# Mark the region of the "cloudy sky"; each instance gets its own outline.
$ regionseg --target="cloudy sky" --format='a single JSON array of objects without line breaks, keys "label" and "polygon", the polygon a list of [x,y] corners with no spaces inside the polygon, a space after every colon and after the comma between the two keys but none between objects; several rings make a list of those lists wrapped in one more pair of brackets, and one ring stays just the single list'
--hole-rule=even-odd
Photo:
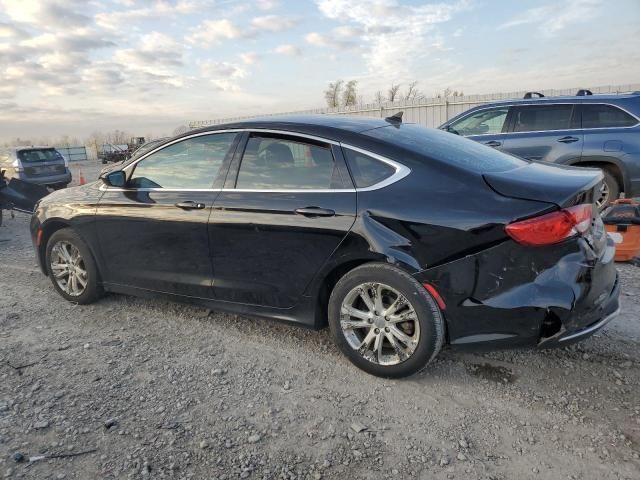
[{"label": "cloudy sky", "polygon": [[323,105],[322,91],[330,80],[357,79],[362,98],[372,101],[374,92],[392,84],[419,80],[419,88],[430,96],[447,87],[472,93],[632,83],[640,83],[640,0],[466,0],[437,2],[421,0],[0,0],[0,139],[69,135],[81,138],[96,130],[124,129],[136,135],[168,133],[187,121],[318,107]]}]

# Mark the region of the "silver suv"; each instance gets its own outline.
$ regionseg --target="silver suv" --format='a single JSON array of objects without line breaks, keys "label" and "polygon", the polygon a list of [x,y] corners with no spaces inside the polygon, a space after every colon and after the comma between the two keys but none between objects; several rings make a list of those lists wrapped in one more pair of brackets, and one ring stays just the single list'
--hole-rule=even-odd
[{"label": "silver suv", "polygon": [[67,159],[53,147],[41,147],[31,146],[29,147],[20,147],[0,148],[0,170],[4,171],[7,179],[16,178],[20,180],[57,189],[66,187],[70,182],[72,178]]}]

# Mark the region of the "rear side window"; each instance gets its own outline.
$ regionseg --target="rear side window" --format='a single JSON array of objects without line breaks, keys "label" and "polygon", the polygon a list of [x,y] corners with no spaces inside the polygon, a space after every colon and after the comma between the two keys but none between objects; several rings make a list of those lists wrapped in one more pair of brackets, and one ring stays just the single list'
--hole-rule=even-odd
[{"label": "rear side window", "polygon": [[19,150],[18,155],[19,160],[23,163],[34,163],[50,161],[63,161],[63,157],[57,150],[53,149],[31,149],[27,150]]},{"label": "rear side window", "polygon": [[502,133],[509,107],[502,107],[491,109],[483,110],[474,113],[468,116],[453,122],[449,126],[448,131],[464,136]]},{"label": "rear side window", "polygon": [[236,189],[279,190],[296,190],[300,189],[319,190],[338,188],[339,177],[330,147],[323,144],[309,143],[288,138],[255,135],[248,140],[241,163],[236,184]]},{"label": "rear side window", "polygon": [[363,153],[346,148],[344,150],[346,159],[348,163],[353,179],[357,188],[364,188],[369,187],[381,182],[390,177],[396,172],[395,168],[388,164]]},{"label": "rear side window", "polygon": [[555,105],[534,105],[514,107],[513,120],[513,132],[527,132],[570,129],[573,105],[569,104],[557,104]]},{"label": "rear side window", "polygon": [[582,114],[582,128],[605,128],[626,127],[635,125],[639,122],[633,116],[618,108],[610,105],[596,104],[584,104],[581,106]]},{"label": "rear side window", "polygon": [[[510,155],[505,154],[469,139],[445,131],[427,128],[413,124],[403,124],[397,127],[393,126],[383,127],[363,132],[364,135],[385,141],[393,145],[410,151],[422,156],[427,163],[431,159],[460,167],[477,173],[502,172],[527,165],[528,162]],[[397,160],[402,162],[401,156]]]}]

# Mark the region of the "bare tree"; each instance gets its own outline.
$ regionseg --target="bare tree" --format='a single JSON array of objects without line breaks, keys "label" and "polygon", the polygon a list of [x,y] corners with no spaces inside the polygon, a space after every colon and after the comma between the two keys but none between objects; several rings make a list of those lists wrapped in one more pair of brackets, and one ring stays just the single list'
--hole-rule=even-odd
[{"label": "bare tree", "polygon": [[418,81],[414,81],[409,84],[406,92],[404,96],[405,100],[415,100],[419,99],[424,98],[424,94],[417,88]]},{"label": "bare tree", "polygon": [[333,108],[340,106],[340,96],[344,80],[337,80],[337,81],[329,83],[327,90],[324,91],[325,100],[326,100],[328,107]]},{"label": "bare tree", "polygon": [[357,101],[357,94],[356,90],[358,82],[355,80],[351,80],[346,83],[342,98],[343,98],[343,106],[349,106],[356,105]]},{"label": "bare tree", "polygon": [[383,94],[382,91],[378,90],[374,95],[374,99],[376,103],[380,105],[386,101],[386,99]]},{"label": "bare tree", "polygon": [[189,131],[189,128],[185,125],[180,125],[180,126],[174,129],[172,133],[172,136],[176,136],[187,132]]},{"label": "bare tree", "polygon": [[396,100],[398,96],[400,88],[400,84],[392,84],[390,88],[388,89],[388,93],[387,95],[388,101],[392,102]]}]

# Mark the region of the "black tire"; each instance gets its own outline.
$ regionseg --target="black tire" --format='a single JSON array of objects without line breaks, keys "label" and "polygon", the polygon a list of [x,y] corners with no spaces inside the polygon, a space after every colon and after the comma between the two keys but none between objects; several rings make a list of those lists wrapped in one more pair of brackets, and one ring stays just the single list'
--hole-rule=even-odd
[{"label": "black tire", "polygon": [[[410,274],[394,266],[380,263],[369,263],[351,270],[338,281],[330,296],[328,308],[328,321],[332,337],[339,348],[355,366],[373,375],[386,378],[398,378],[411,375],[425,368],[439,352],[444,342],[445,336],[444,318],[436,301]],[[412,354],[401,362],[394,365],[381,365],[365,358],[348,341],[341,326],[341,311],[343,302],[354,288],[370,282],[374,282],[386,285],[394,289],[409,300],[416,314],[419,330],[418,344]]]},{"label": "black tire", "polygon": [[[103,296],[104,292],[100,284],[99,273],[94,259],[89,248],[82,238],[72,228],[64,228],[55,232],[49,239],[46,246],[46,266],[49,278],[50,278],[54,287],[62,297],[71,302],[79,304],[89,304],[94,302]],[[87,281],[83,292],[78,296],[71,295],[62,289],[55,277],[52,268],[52,248],[60,242],[65,242],[72,245],[78,250],[83,263],[84,269],[87,274]]]},{"label": "black tire", "polygon": [[608,195],[606,199],[602,204],[598,205],[599,210],[603,210],[619,197],[621,188],[616,178],[607,168],[603,168],[602,170],[604,177],[603,183],[606,184],[608,191]]}]

